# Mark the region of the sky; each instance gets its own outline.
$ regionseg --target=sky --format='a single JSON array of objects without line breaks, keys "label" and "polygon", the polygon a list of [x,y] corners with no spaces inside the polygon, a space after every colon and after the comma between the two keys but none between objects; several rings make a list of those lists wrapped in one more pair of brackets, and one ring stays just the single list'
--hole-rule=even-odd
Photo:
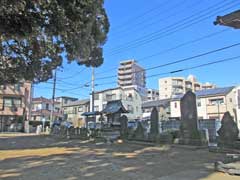
[{"label": "sky", "polygon": [[[113,0],[106,0],[104,5],[110,22],[110,30],[107,41],[103,48],[104,50],[104,62],[100,67],[95,69],[96,81],[95,79],[96,90],[101,90],[109,88],[113,88],[117,86],[116,77],[111,77],[117,74],[117,68],[120,61],[125,60],[132,59],[136,60],[138,64],[147,69],[152,67],[187,58],[226,47],[229,48],[186,61],[179,63],[146,71],[147,79],[147,88],[151,88],[158,89],[158,79],[163,77],[178,76],[186,77],[190,74],[196,75],[197,80],[202,83],[209,82],[216,84],[219,87],[231,86],[240,84],[240,57],[233,60],[194,69],[191,68],[199,65],[213,62],[240,56],[240,45],[230,46],[235,44],[240,43],[240,30],[213,24],[217,16],[221,16],[240,9],[240,1],[232,0],[227,1],[225,0],[170,0],[123,0],[119,1]],[[91,90],[89,83],[91,80],[91,69],[84,66],[80,66],[75,63],[68,64],[64,58],[63,67],[57,70],[56,97],[61,96],[66,96],[75,97],[80,99],[89,98],[89,94]],[[53,80],[52,79],[47,82],[34,85],[34,97],[44,96],[48,98],[52,97]],[[189,69],[175,73],[168,73],[182,69]]]}]

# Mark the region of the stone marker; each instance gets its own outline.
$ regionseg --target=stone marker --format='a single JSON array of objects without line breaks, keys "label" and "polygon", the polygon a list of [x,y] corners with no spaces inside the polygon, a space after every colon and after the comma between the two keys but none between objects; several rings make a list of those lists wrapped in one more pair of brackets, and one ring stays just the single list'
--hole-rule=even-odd
[{"label": "stone marker", "polygon": [[138,122],[137,128],[136,129],[134,133],[134,139],[139,140],[145,140],[144,133],[144,128],[141,122]]},{"label": "stone marker", "polygon": [[182,98],[180,103],[181,115],[181,126],[182,130],[186,130],[192,133],[193,132],[198,131],[197,118],[197,113],[196,100],[196,96],[192,91],[188,91]]},{"label": "stone marker", "polygon": [[192,91],[188,91],[181,99],[180,103],[181,115],[180,135],[181,136],[180,141],[181,144],[185,144],[200,145],[201,143],[201,136],[199,131],[198,130],[198,120],[196,102],[196,96]]},{"label": "stone marker", "polygon": [[150,122],[151,120],[150,132],[149,136],[150,140],[155,141],[157,137],[159,134],[159,123],[158,112],[156,108],[157,107],[154,107],[151,113]]},{"label": "stone marker", "polygon": [[120,128],[121,126],[120,130],[120,134],[122,138],[126,138],[128,135],[128,119],[126,115],[122,115],[124,116],[121,116],[119,120],[120,122]]},{"label": "stone marker", "polygon": [[221,123],[222,124],[220,129],[218,130],[219,138],[219,143],[222,144],[226,144],[233,145],[234,143],[238,138],[239,131],[237,125],[234,121],[232,116],[231,116],[229,112],[226,112],[223,117]]}]

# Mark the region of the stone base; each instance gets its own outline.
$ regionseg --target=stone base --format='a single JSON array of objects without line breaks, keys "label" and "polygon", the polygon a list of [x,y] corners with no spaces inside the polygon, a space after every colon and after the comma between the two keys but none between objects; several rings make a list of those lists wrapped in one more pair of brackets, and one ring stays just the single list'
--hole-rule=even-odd
[{"label": "stone base", "polygon": [[180,138],[179,140],[179,144],[183,145],[187,145],[200,146],[206,146],[209,144],[205,141],[200,139],[195,139],[187,138],[189,139],[185,138]]}]

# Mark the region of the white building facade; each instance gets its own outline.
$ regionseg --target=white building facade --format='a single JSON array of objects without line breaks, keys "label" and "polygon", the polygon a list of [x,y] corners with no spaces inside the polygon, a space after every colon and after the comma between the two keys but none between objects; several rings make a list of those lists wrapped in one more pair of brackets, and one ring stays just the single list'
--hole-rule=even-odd
[{"label": "white building facade", "polygon": [[216,86],[210,83],[202,84],[199,82],[197,80],[193,75],[189,75],[187,79],[186,79],[183,77],[168,77],[159,79],[159,99],[165,99],[172,98],[177,95],[186,93],[186,92],[190,90],[194,92],[204,89],[209,89],[216,88]]},{"label": "white building facade", "polygon": [[[233,116],[235,121],[237,120],[236,105],[236,89],[233,87],[228,87],[224,88],[218,88],[205,90],[197,91],[196,94],[197,100],[196,98],[198,117],[200,119],[219,119],[221,120],[225,112],[229,111],[232,116]],[[174,118],[180,118],[181,116],[180,100],[183,95],[179,95],[172,99],[170,105],[171,113],[171,117]]]},{"label": "white building facade", "polygon": [[[130,120],[140,119],[142,115],[142,110],[141,108],[142,100],[140,95],[136,89],[132,87],[127,88],[123,88],[119,87],[118,88],[108,89],[101,91],[95,92],[94,95],[94,110],[97,111],[101,112],[106,106],[108,101],[121,100],[122,104],[125,108],[125,109],[129,111],[130,112],[125,114],[128,118]],[[96,121],[98,122],[100,116],[97,116]],[[89,103],[92,104],[92,103],[93,102]]]},{"label": "white building facade", "polygon": [[154,89],[147,89],[147,101],[154,101],[159,99],[159,91]]}]

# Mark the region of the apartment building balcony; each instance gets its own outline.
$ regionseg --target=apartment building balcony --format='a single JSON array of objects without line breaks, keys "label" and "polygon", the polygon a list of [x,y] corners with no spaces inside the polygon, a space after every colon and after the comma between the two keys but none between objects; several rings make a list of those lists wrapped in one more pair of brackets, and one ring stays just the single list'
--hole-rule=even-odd
[{"label": "apartment building balcony", "polygon": [[0,116],[23,116],[24,112],[24,108],[22,107],[2,107],[4,108],[0,109]]},{"label": "apartment building balcony", "polygon": [[118,75],[122,75],[131,74],[133,73],[133,71],[130,67],[130,69],[126,69],[118,70]]},{"label": "apartment building balcony", "polygon": [[131,80],[132,79],[132,75],[130,74],[128,75],[123,75],[118,77],[118,80]]},{"label": "apartment building balcony", "polygon": [[122,70],[127,70],[132,69],[132,65],[125,65],[127,66],[122,66],[117,69],[121,71]]},{"label": "apartment building balcony", "polygon": [[134,61],[132,60],[128,61],[124,61],[120,62],[121,67],[122,66],[135,64],[134,63]]},{"label": "apartment building balcony", "polygon": [[127,85],[132,85],[133,83],[134,82],[130,80],[128,81],[118,81],[119,86],[120,85],[124,85],[122,86]]},{"label": "apartment building balcony", "polygon": [[222,114],[226,112],[227,110],[226,104],[221,104],[217,105],[219,104],[213,104],[215,105],[208,104],[206,110],[207,108],[207,114],[218,114],[218,113]]},{"label": "apartment building balcony", "polygon": [[175,88],[179,88],[183,89],[183,84],[172,84],[172,87]]},{"label": "apartment building balcony", "polygon": [[17,87],[13,85],[14,86],[7,85],[9,86],[1,87],[0,90],[0,95],[3,94],[6,96],[6,95],[17,96],[24,96],[25,94],[25,87]]}]

